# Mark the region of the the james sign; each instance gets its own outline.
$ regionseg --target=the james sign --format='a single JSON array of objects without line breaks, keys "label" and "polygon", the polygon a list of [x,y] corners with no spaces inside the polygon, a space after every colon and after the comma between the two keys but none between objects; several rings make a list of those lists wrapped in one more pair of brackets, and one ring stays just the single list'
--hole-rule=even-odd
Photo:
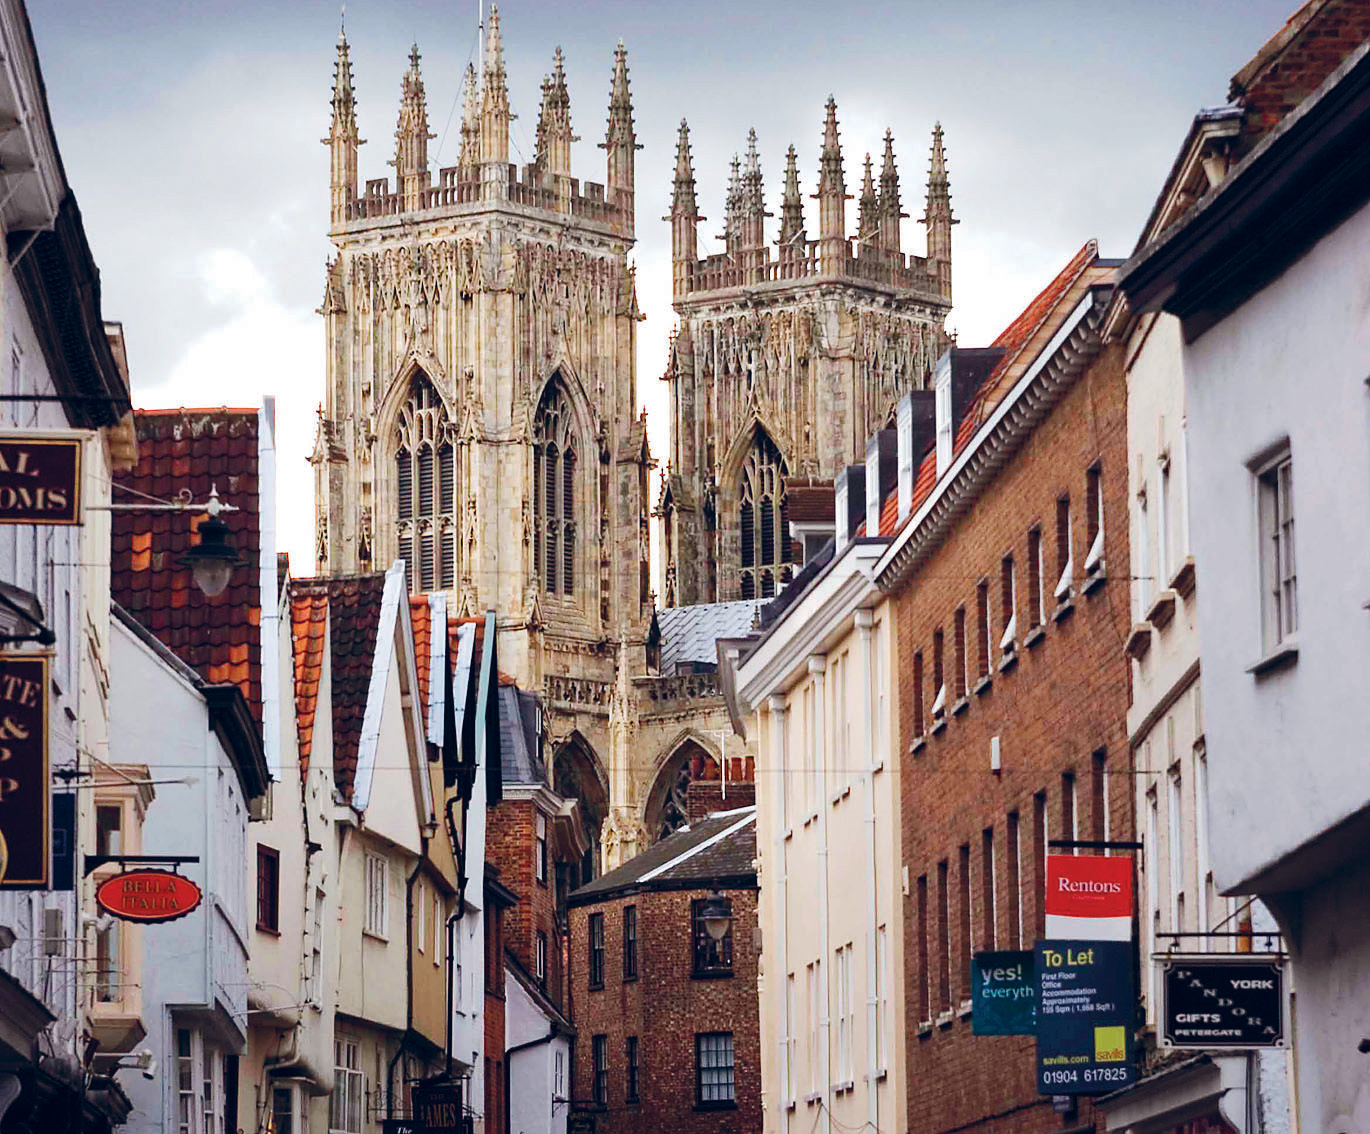
[{"label": "the james sign", "polygon": [[155,923],[168,921],[188,915],[200,905],[202,894],[199,886],[191,880],[173,872],[157,869],[137,869],[114,875],[100,883],[96,891],[96,901],[100,907],[117,918],[140,923]]},{"label": "the james sign", "polygon": [[78,437],[52,437],[8,434],[0,437],[0,523],[21,524],[70,525],[80,523],[80,494],[82,439]]}]

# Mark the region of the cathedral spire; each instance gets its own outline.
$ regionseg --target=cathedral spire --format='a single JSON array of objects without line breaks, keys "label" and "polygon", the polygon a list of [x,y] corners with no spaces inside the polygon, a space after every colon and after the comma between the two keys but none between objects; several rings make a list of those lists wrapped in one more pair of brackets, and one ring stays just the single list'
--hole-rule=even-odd
[{"label": "cathedral spire", "polygon": [[682,118],[679,129],[676,166],[670,220],[672,229],[673,273],[673,294],[678,297],[688,293],[690,279],[697,257],[697,223],[703,218],[698,215],[695,182],[693,174],[687,121]]},{"label": "cathedral spire", "polygon": [[791,254],[802,255],[804,250],[800,247],[804,239],[803,205],[798,183],[797,156],[794,144],[788,147],[781,215],[781,222],[779,238],[780,258],[784,260],[791,258]]},{"label": "cathedral spire", "polygon": [[480,110],[480,102],[478,85],[475,67],[469,61],[465,71],[463,86],[463,106],[460,133],[460,145],[458,165],[464,167],[477,165],[479,160]]},{"label": "cathedral spire", "polygon": [[878,199],[875,187],[871,154],[867,153],[864,159],[864,167],[862,189],[859,202],[858,231],[858,240],[863,246],[878,243]]},{"label": "cathedral spire", "polygon": [[730,165],[730,172],[725,205],[725,226],[723,236],[726,247],[730,253],[741,244],[741,232],[744,207],[744,199],[739,156],[734,152]]},{"label": "cathedral spire", "polygon": [[420,72],[420,54],[416,43],[411,49],[409,69],[402,78],[400,111],[396,131],[396,155],[393,163],[396,169],[397,189],[402,199],[402,209],[409,211],[422,207],[422,194],[428,183],[428,166],[427,143],[434,136],[429,130],[425,91]]},{"label": "cathedral spire", "polygon": [[560,179],[565,182],[568,195],[571,170],[571,144],[578,139],[573,136],[569,108],[570,100],[565,80],[563,50],[558,46],[555,51],[553,72],[544,80],[542,101],[537,128],[537,150],[536,161],[541,174],[555,184]]},{"label": "cathedral spire", "polygon": [[879,222],[881,246],[892,251],[900,251],[900,221],[905,215],[901,211],[898,175],[894,155],[892,132],[887,129],[885,136],[885,148],[879,184]]},{"label": "cathedral spire", "polygon": [[332,111],[329,136],[322,140],[331,150],[331,196],[330,219],[335,226],[345,222],[357,196],[357,148],[362,142],[358,136],[355,98],[349,48],[344,31],[339,29],[332,98]]},{"label": "cathedral spire", "polygon": [[498,8],[492,5],[482,80],[483,86],[479,134],[481,165],[496,164],[503,171],[508,161],[510,112]]},{"label": "cathedral spire", "polygon": [[957,222],[952,213],[949,185],[943,142],[943,131],[939,121],[934,126],[925,212],[922,222],[927,226],[927,260],[929,272],[937,282],[942,295],[949,300],[951,296],[951,226]]},{"label": "cathedral spire", "polygon": [[741,212],[743,224],[742,238],[744,247],[756,250],[765,248],[764,218],[770,215],[765,211],[763,183],[755,128],[749,130],[747,155],[741,185]]},{"label": "cathedral spire", "polygon": [[631,233],[634,208],[635,170],[636,137],[629,83],[626,48],[620,39],[615,52],[606,136],[603,146],[607,155],[607,186],[611,200],[616,200],[625,213],[629,232]]},{"label": "cathedral spire", "polygon": [[841,274],[844,269],[847,250],[845,231],[845,202],[848,198],[845,187],[836,113],[835,99],[830,95],[827,103],[823,146],[820,159],[820,181],[816,196],[820,203],[820,273],[827,275]]}]

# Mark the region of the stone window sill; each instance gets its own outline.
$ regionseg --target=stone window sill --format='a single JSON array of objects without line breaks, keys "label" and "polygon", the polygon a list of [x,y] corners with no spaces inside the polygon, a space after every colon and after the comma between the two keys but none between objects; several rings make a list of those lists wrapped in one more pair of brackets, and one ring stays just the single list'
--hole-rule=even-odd
[{"label": "stone window sill", "polygon": [[1018,655],[1015,648],[1005,652],[998,666],[999,673],[1006,673],[1018,663]]},{"label": "stone window sill", "polygon": [[1192,557],[1186,557],[1184,562],[1175,573],[1169,583],[1169,588],[1186,600],[1190,598],[1194,592],[1196,585],[1196,578],[1194,561]]},{"label": "stone window sill", "polygon": [[833,1093],[840,1094],[854,1090],[855,1083],[851,1080],[847,1080],[833,1085]]},{"label": "stone window sill", "polygon": [[962,1000],[958,1007],[957,1012],[958,1018],[963,1019],[969,1018],[972,1014],[972,1001],[968,999]]},{"label": "stone window sill", "polygon": [[924,749],[927,745],[927,735],[923,734],[914,739],[910,746],[910,754],[916,754]]},{"label": "stone window sill", "polygon": [[1059,622],[1072,613],[1074,609],[1074,599],[1068,596],[1061,600],[1055,608],[1051,617],[1053,622]]},{"label": "stone window sill", "polygon": [[952,705],[952,716],[958,716],[965,712],[968,708],[970,703],[968,695],[964,695]]},{"label": "stone window sill", "polygon": [[1027,648],[1031,649],[1043,640],[1045,636],[1045,626],[1039,625],[1030,630],[1026,637],[1024,643]]},{"label": "stone window sill", "polygon": [[917,1033],[921,1038],[929,1035],[933,1032],[933,1023],[929,1018],[918,1022]]},{"label": "stone window sill", "polygon": [[992,686],[993,678],[988,672],[978,680],[972,690],[972,693],[979,696],[989,691]]},{"label": "stone window sill", "polygon": [[1134,661],[1138,661],[1145,656],[1151,647],[1152,631],[1151,625],[1145,621],[1133,625],[1124,645],[1124,653]]},{"label": "stone window sill", "polygon": [[1082,594],[1086,595],[1090,594],[1103,584],[1106,578],[1106,572],[1101,565],[1085,577],[1081,587]]},{"label": "stone window sill", "polygon": [[947,721],[945,715],[941,715],[935,720],[930,731],[930,735],[936,735],[946,728]]},{"label": "stone window sill", "polygon": [[1171,589],[1166,589],[1159,592],[1146,613],[1145,620],[1158,629],[1164,628],[1173,620],[1178,597],[1175,591]]},{"label": "stone window sill", "polygon": [[954,1022],[955,1014],[950,1007],[938,1013],[936,1023],[939,1028],[947,1028]]},{"label": "stone window sill", "polygon": [[1252,676],[1257,677],[1282,669],[1297,662],[1299,650],[1297,639],[1292,637],[1286,639],[1247,669]]}]

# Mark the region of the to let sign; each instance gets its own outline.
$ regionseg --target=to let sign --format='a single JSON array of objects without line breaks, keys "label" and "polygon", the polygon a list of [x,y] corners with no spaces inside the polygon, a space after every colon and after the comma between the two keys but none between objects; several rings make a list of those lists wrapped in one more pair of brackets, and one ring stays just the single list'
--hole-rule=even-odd
[{"label": "to let sign", "polygon": [[0,655],[0,889],[46,889],[49,878],[49,851],[51,846],[47,728],[48,659],[44,656]]},{"label": "to let sign", "polygon": [[1093,940],[1049,940],[1037,942],[1035,957],[1039,988],[1037,1023],[1038,1092],[1044,1095],[1102,1094],[1131,1084],[1137,1080],[1132,1048],[1132,1026],[1135,1009],[1131,943]]},{"label": "to let sign", "polygon": [[80,498],[82,439],[78,437],[51,437],[8,434],[0,438],[0,523],[20,524],[72,525],[80,522]]},{"label": "to let sign", "polygon": [[96,903],[109,914],[124,920],[142,923],[160,923],[186,916],[199,907],[202,897],[200,887],[193,881],[173,872],[157,869],[135,869],[111,876],[100,883],[96,891]]},{"label": "to let sign", "polygon": [[1036,1035],[1036,1011],[1037,989],[1034,955],[1029,951],[978,952],[972,959],[972,1022],[974,1035]]},{"label": "to let sign", "polygon": [[1286,1047],[1285,1007],[1287,1002],[1284,988],[1282,959],[1260,954],[1213,955],[1167,957],[1162,963],[1162,1044],[1171,1048],[1230,1049]]}]

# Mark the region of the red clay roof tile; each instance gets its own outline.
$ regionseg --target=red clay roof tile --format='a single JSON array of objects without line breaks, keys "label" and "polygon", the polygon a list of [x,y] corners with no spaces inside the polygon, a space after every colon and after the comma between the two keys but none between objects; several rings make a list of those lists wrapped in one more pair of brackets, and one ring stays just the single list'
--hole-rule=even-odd
[{"label": "red clay roof tile", "polygon": [[258,485],[258,411],[254,409],[135,410],[139,460],[133,471],[114,474],[116,503],[138,501],[135,493],[119,491],[120,486],[168,500],[184,489],[200,502],[216,487],[222,500],[239,509],[223,516],[243,562],[234,572],[227,590],[212,599],[202,595],[179,558],[191,547],[201,516],[170,512],[115,511],[111,522],[111,594],[154,635],[210,682],[232,681],[240,686],[259,725],[261,721],[260,536]]}]

